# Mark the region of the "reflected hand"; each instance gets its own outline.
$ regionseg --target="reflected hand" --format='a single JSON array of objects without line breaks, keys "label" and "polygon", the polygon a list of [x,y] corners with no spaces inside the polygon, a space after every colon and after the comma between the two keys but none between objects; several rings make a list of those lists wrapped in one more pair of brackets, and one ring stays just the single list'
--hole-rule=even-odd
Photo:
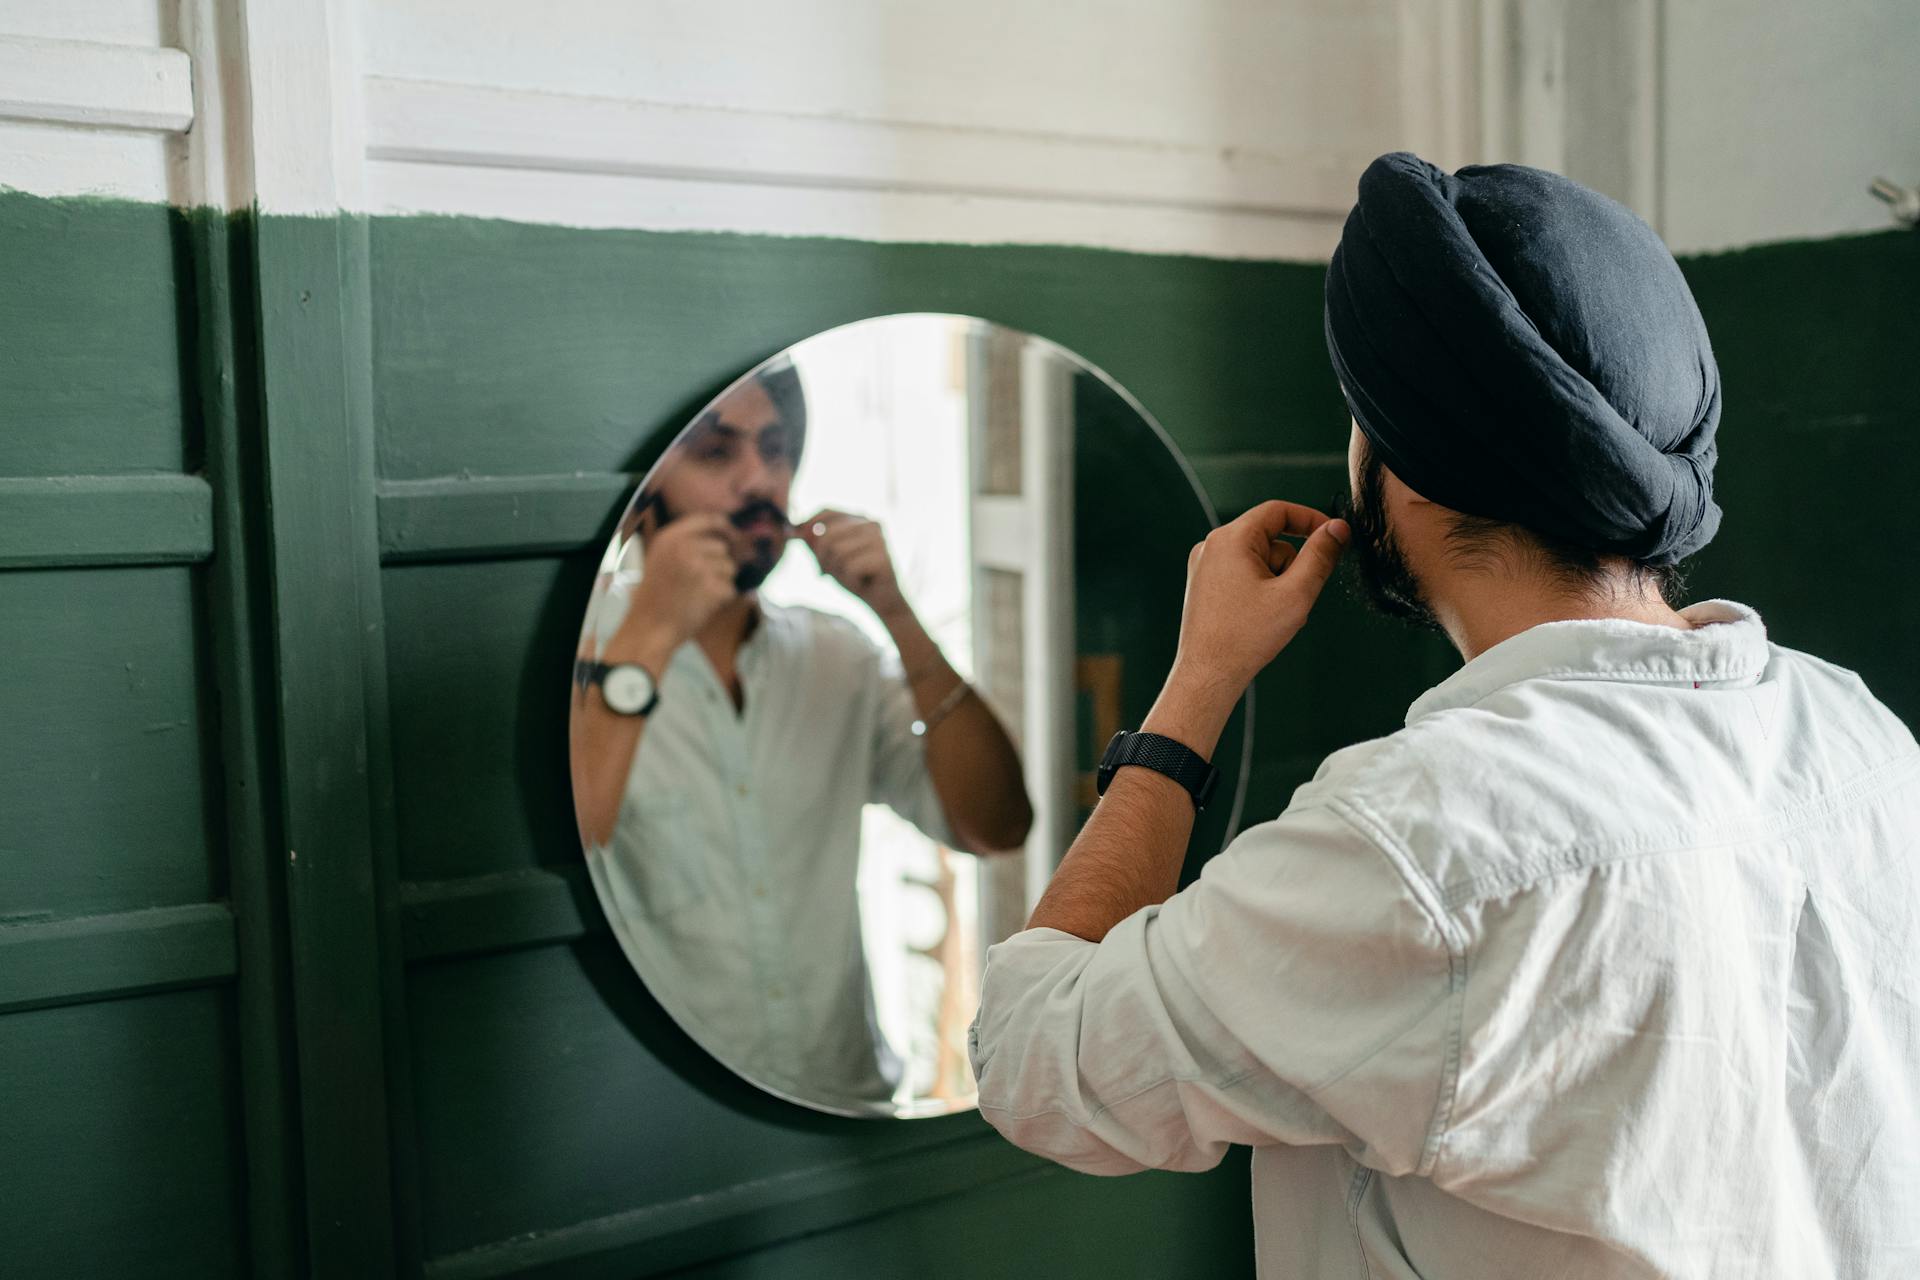
[{"label": "reflected hand", "polygon": [[[1275,500],[1260,504],[1212,533],[1192,549],[1175,672],[1235,699],[1299,632],[1331,574],[1350,535],[1347,525],[1306,506]],[[1281,536],[1306,537],[1298,550]]]},{"label": "reflected hand", "polygon": [[640,648],[650,638],[669,651],[694,636],[723,607],[737,597],[735,546],[739,536],[725,517],[709,513],[682,516],[649,535],[644,556],[644,571],[619,634],[609,648],[608,661],[616,661],[612,651],[630,638]]},{"label": "reflected hand", "polygon": [[880,525],[874,521],[827,508],[798,524],[798,535],[813,552],[822,569],[884,619],[905,609],[905,602]]}]

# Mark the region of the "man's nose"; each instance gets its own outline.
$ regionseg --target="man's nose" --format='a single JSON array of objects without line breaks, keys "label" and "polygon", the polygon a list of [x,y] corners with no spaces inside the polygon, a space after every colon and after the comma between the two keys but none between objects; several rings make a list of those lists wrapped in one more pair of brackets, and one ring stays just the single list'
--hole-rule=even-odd
[{"label": "man's nose", "polygon": [[773,472],[757,451],[748,451],[736,476],[736,490],[742,498],[765,498],[771,496]]}]

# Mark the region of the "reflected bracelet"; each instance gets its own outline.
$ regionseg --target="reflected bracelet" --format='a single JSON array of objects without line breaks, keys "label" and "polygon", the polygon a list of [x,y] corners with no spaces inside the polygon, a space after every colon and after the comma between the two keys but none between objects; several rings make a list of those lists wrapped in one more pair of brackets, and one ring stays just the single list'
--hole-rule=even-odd
[{"label": "reflected bracelet", "polygon": [[915,736],[925,736],[951,713],[972,690],[971,685],[963,679],[959,683],[924,720],[916,720],[912,727]]}]

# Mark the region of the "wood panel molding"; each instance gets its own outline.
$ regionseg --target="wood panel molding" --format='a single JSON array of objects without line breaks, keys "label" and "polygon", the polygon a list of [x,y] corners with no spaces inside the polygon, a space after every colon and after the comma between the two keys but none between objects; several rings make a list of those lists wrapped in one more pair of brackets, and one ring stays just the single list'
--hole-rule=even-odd
[{"label": "wood panel molding", "polygon": [[191,475],[125,475],[107,476],[0,478],[0,506],[9,516],[0,526],[0,569],[110,565],[154,565],[204,562],[213,555],[213,491],[205,479]]},{"label": "wood panel molding", "polygon": [[566,475],[457,478],[378,482],[376,492],[381,559],[386,563],[523,555],[572,554],[606,535],[617,507],[639,478],[619,473],[579,473]]},{"label": "wood panel molding", "polygon": [[403,949],[408,962],[454,958],[486,952],[565,942],[609,929],[583,862],[566,868],[541,868],[436,881],[405,882],[400,890]]},{"label": "wood panel molding", "polygon": [[234,916],[225,903],[201,903],[0,926],[0,1013],[224,981],[236,975],[237,959]]},{"label": "wood panel molding", "polygon": [[428,1260],[423,1273],[431,1280],[478,1280],[534,1274],[554,1280],[560,1277],[650,1274],[766,1245],[848,1222],[853,1204],[861,1218],[972,1190],[1013,1177],[1064,1177],[1068,1174],[988,1133],[912,1150],[878,1160],[853,1161],[741,1182],[725,1189],[639,1208]]},{"label": "wood panel molding", "polygon": [[185,132],[194,120],[192,61],[186,52],[176,49],[0,35],[0,118],[61,125],[179,134]]},{"label": "wood panel molding", "polygon": [[919,191],[1301,215],[1344,215],[1350,200],[1352,166],[1339,157],[755,110],[727,109],[376,76],[366,80],[368,158],[434,164],[715,180],[741,184]]}]

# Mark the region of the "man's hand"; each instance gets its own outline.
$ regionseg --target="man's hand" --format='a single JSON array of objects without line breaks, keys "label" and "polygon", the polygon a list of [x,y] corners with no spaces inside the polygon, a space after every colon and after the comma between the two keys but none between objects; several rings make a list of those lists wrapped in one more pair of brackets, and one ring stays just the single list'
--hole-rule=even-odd
[{"label": "man's hand", "polygon": [[651,533],[646,540],[642,577],[634,592],[625,621],[608,649],[605,661],[659,659],[695,635],[721,608],[737,597],[735,545],[739,535],[724,516],[705,513],[685,515]]},{"label": "man's hand", "polygon": [[[1179,646],[1168,684],[1209,691],[1230,705],[1301,629],[1332,572],[1350,534],[1346,523],[1304,506],[1274,499],[1259,505],[1208,535],[1190,554]],[[1297,550],[1283,535],[1306,538]]]},{"label": "man's hand", "polygon": [[827,508],[798,524],[798,535],[809,545],[822,569],[885,620],[904,610],[905,603],[881,529],[878,522]]}]

